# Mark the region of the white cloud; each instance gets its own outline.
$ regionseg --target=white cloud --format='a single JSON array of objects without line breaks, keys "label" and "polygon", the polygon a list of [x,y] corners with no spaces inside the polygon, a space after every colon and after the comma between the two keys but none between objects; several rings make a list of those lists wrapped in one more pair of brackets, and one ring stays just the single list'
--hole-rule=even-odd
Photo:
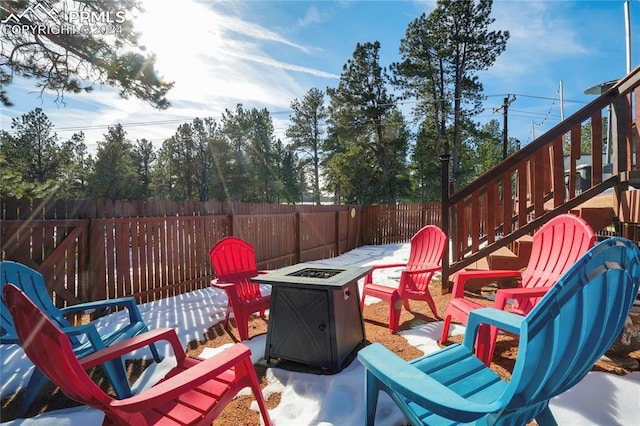
[{"label": "white cloud", "polygon": [[[89,149],[95,149],[97,141],[102,140],[108,126],[122,123],[130,140],[145,138],[153,141],[157,147],[175,132],[179,124],[192,121],[196,117],[212,117],[219,120],[225,108],[234,109],[239,102],[246,108],[268,108],[270,112],[287,111],[293,98],[303,96],[313,85],[314,79],[338,79],[338,75],[304,65],[303,61],[308,53],[317,49],[297,43],[270,29],[242,19],[236,12],[228,3],[181,1],[179,7],[167,1],[146,0],[143,5],[145,12],[134,18],[134,26],[141,34],[141,42],[156,55],[156,67],[162,77],[176,84],[167,94],[172,107],[164,111],[154,109],[147,103],[136,98],[120,99],[117,88],[99,87],[90,94],[67,95],[68,104],[58,109],[50,108],[52,96],[46,94],[42,105],[50,120],[61,129],[58,133],[63,140],[83,127]],[[273,116],[277,136],[283,138],[289,115]],[[14,88],[25,87],[23,94],[33,88],[33,81],[15,81]],[[272,53],[274,47],[285,58],[283,62]],[[16,116],[24,112],[14,111]],[[144,123],[129,126],[128,123]]]},{"label": "white cloud", "polygon": [[[580,42],[578,32],[573,28],[571,23],[564,18],[557,3],[533,1],[499,1],[493,3],[492,16],[496,19],[491,28],[498,30],[508,30],[510,34],[506,50],[498,59],[491,69],[491,75],[497,78],[517,78],[521,75],[530,73],[532,69],[547,67],[549,63],[560,58],[586,54],[590,50]],[[555,6],[550,9],[551,4]]]},{"label": "white cloud", "polygon": [[298,19],[297,26],[299,28],[303,28],[310,25],[324,22],[331,15],[326,9],[322,10],[313,5],[306,9],[305,15],[302,18]]}]

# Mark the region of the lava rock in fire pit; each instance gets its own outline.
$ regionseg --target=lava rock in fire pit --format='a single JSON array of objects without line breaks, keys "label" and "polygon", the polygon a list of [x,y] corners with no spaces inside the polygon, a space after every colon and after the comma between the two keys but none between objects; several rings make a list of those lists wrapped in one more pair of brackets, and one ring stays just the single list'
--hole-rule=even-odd
[{"label": "lava rock in fire pit", "polygon": [[312,278],[328,279],[342,272],[342,270],[330,269],[321,269],[307,268],[288,275],[290,276],[294,276]]}]

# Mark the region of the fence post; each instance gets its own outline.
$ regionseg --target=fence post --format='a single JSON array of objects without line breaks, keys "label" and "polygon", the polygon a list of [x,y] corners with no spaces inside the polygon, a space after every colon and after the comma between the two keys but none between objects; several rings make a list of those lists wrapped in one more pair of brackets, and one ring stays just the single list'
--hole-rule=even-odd
[{"label": "fence post", "polygon": [[296,244],[295,250],[296,252],[296,263],[300,263],[301,261],[301,229],[300,212],[296,210],[295,217],[295,226],[296,240],[295,238]]},{"label": "fence post", "polygon": [[340,210],[336,210],[334,214],[335,214],[335,245],[336,247],[335,256],[339,256],[341,254],[340,249]]},{"label": "fence post", "polygon": [[234,231],[234,218],[233,214],[228,214],[229,231],[229,235],[227,236],[235,236]]},{"label": "fence post", "polygon": [[444,154],[440,156],[441,166],[441,215],[442,220],[441,224],[441,228],[447,237],[447,241],[445,245],[442,261],[441,290],[443,294],[449,292],[449,285],[448,281],[449,273],[449,247],[450,243],[449,216],[449,204],[448,200],[449,196],[449,166],[450,154]]}]

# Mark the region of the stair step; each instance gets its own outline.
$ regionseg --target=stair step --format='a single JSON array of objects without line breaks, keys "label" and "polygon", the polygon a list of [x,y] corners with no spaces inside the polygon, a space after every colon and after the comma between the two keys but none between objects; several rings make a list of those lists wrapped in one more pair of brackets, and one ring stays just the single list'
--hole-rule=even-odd
[{"label": "stair step", "polygon": [[615,215],[614,211],[612,207],[581,207],[576,214],[583,218],[592,228],[596,232],[601,230],[612,224]]},{"label": "stair step", "polygon": [[506,247],[502,247],[491,253],[488,257],[488,263],[489,269],[495,269],[518,270],[522,268],[527,265],[528,258],[523,261],[521,258],[512,251]]},{"label": "stair step", "polygon": [[524,263],[523,267],[526,266],[531,255],[532,246],[533,242],[533,236],[529,235],[525,235],[517,239],[514,243],[514,250],[520,260]]},{"label": "stair step", "polygon": [[[478,290],[481,288],[494,281],[496,281],[492,279],[470,279],[465,284],[465,290]],[[490,269],[486,258],[483,258],[475,262],[462,269],[462,271],[471,271],[486,270]],[[449,282],[451,288],[454,280],[455,274],[449,277]]]}]

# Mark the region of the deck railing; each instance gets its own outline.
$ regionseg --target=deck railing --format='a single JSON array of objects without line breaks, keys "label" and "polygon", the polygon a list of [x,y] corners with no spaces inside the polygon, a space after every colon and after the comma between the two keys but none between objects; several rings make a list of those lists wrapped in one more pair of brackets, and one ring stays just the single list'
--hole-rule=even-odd
[{"label": "deck railing", "polygon": [[[640,141],[638,126],[640,122],[640,66],[619,81],[591,102],[547,132],[505,159],[473,182],[457,191],[449,192],[448,158],[443,155],[443,229],[450,237],[449,255],[444,258],[443,284],[446,288],[450,275],[485,257],[492,252],[511,243],[522,236],[528,234],[552,217],[571,210],[598,194],[614,187],[619,190],[635,178],[637,167],[637,145]],[[610,115],[610,145],[603,144],[603,116]],[[582,152],[583,128],[590,123],[589,152]],[[603,164],[603,157],[608,158],[606,149],[610,149],[612,161],[610,165]]]}]

